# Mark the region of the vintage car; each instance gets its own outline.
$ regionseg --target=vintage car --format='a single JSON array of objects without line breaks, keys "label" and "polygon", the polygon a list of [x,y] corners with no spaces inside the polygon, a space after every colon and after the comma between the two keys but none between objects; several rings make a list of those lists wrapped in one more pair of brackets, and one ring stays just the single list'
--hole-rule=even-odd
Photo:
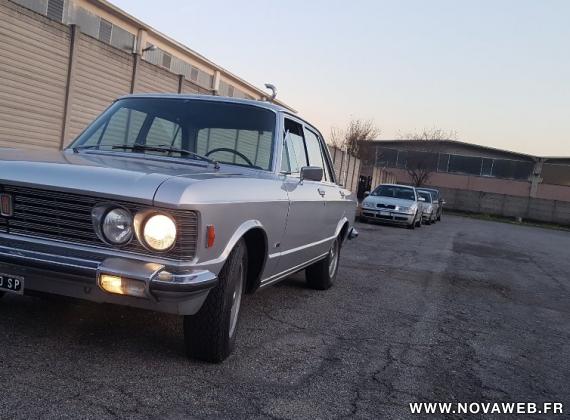
[{"label": "vintage car", "polygon": [[422,217],[422,212],[419,203],[424,200],[418,196],[415,188],[407,185],[391,184],[381,184],[371,192],[366,192],[366,197],[363,201],[360,217],[361,221],[377,221],[391,224],[404,225],[411,230],[417,227],[421,227]]},{"label": "vintage car", "polygon": [[182,315],[187,356],[213,362],[225,360],[234,347],[243,293],[251,293],[305,269],[307,285],[318,290],[328,289],[336,278],[342,244],[358,234],[353,226],[356,203],[353,193],[337,185],[328,150],[318,130],[291,112],[268,102],[204,96],[161,95],[131,95],[117,100],[64,151],[35,151],[0,150],[0,290],[4,293],[49,293]]}]

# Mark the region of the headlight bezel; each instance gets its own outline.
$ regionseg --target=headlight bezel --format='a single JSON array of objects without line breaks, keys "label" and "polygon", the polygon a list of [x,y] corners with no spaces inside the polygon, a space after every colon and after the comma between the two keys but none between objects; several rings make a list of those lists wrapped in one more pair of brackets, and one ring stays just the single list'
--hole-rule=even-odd
[{"label": "headlight bezel", "polygon": [[[92,223],[97,237],[105,244],[116,249],[121,249],[127,247],[134,242],[140,244],[145,250],[158,255],[168,254],[175,248],[178,242],[179,231],[179,227],[175,216],[166,211],[160,209],[152,208],[133,209],[115,202],[105,202],[96,204],[91,211]],[[147,221],[157,215],[161,215],[167,217],[172,223],[174,227],[174,239],[168,248],[162,249],[155,249],[145,238],[145,228]],[[131,233],[126,241],[120,243],[116,243],[108,239],[103,230],[103,225],[106,218],[109,213],[118,209],[124,211],[130,215],[131,221]]]}]

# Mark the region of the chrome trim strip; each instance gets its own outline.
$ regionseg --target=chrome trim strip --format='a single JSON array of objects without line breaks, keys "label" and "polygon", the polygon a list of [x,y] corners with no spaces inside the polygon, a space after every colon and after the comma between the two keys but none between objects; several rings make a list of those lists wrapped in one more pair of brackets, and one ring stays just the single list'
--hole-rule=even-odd
[{"label": "chrome trim strip", "polygon": [[324,258],[329,254],[327,252],[319,256],[296,266],[282,272],[274,275],[266,279],[261,281],[260,289],[275,283],[287,277],[296,272],[301,270],[306,267]]},{"label": "chrome trim strip", "polygon": [[301,251],[314,246],[320,245],[328,241],[335,239],[338,235],[334,235],[332,236],[319,241],[310,243],[302,246],[285,251],[279,253],[269,254],[268,258],[270,259],[287,255],[292,253]]}]

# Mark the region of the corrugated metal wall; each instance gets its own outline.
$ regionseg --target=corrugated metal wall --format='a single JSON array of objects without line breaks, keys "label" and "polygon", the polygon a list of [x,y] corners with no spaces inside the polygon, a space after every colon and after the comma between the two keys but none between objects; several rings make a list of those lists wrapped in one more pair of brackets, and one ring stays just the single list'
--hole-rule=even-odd
[{"label": "corrugated metal wall", "polygon": [[103,42],[80,32],[79,28],[61,24],[7,0],[0,0],[0,147],[41,148],[59,148],[68,144],[99,114],[118,97],[129,93],[164,92],[178,93],[180,86],[183,93],[211,94],[212,92],[189,81],[176,74],[147,62],[126,51]]},{"label": "corrugated metal wall", "polygon": [[144,61],[140,61],[137,71],[137,81],[135,85],[135,93],[156,93],[163,92],[178,93],[179,77],[172,73],[155,65],[148,63]]},{"label": "corrugated metal wall", "polygon": [[0,146],[13,146],[27,148],[58,148],[61,141],[69,58],[70,35],[67,27],[6,1],[2,0],[0,4],[0,78],[2,86],[0,90]]},{"label": "corrugated metal wall", "polygon": [[77,54],[75,58],[76,67],[73,82],[73,93],[70,100],[70,125],[66,135],[66,144],[78,135],[86,126],[90,122],[115,99],[120,96],[130,93],[133,70],[133,62],[132,55],[110,46],[86,35],[80,34],[78,38],[78,44],[75,50]]},{"label": "corrugated metal wall", "polygon": [[333,165],[337,179],[337,182],[343,185],[348,189],[354,192],[357,192],[361,164],[360,159],[347,153],[347,152],[335,147],[329,146],[329,151],[331,158],[333,161]]},{"label": "corrugated metal wall", "polygon": [[189,94],[208,94],[209,92],[208,90],[201,87],[187,80],[184,80],[182,86],[182,92],[180,93]]}]

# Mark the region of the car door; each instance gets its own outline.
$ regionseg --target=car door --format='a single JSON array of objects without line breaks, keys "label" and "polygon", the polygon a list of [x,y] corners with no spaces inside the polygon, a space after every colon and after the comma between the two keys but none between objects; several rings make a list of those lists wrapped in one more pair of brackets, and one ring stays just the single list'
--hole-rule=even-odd
[{"label": "car door", "polygon": [[281,160],[281,173],[283,177],[283,189],[288,192],[289,202],[289,209],[285,231],[278,255],[280,261],[279,266],[279,271],[285,271],[304,264],[319,257],[328,251],[326,240],[328,233],[323,227],[326,219],[325,200],[322,195],[327,195],[321,182],[300,179],[300,171],[303,166],[309,166],[303,124],[292,117],[284,117],[284,145]]},{"label": "car door", "polygon": [[344,189],[336,184],[333,171],[327,156],[326,145],[316,130],[305,124],[305,140],[309,163],[310,166],[317,166],[323,168],[323,178],[319,186],[320,194],[324,202],[324,217],[316,227],[325,233],[325,237],[332,241],[335,235],[338,224],[345,214],[347,197]]}]

